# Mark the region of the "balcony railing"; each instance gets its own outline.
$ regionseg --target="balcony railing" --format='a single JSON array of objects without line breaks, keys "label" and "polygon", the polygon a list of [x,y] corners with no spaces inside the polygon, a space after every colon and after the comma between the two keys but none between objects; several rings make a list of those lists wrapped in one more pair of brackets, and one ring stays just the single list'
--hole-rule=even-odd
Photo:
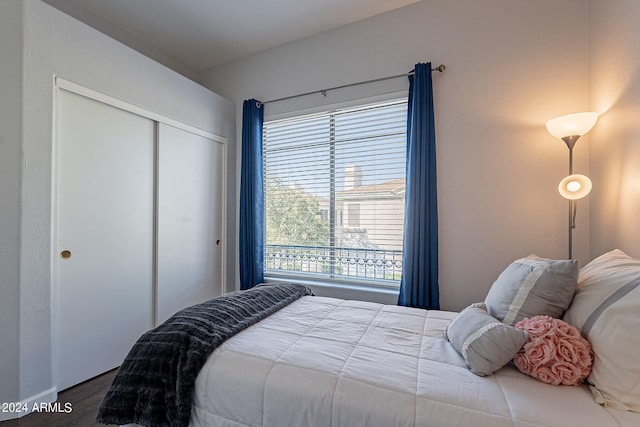
[{"label": "balcony railing", "polygon": [[344,280],[370,282],[374,281],[390,285],[398,285],[401,277],[402,269],[402,250],[392,250],[318,246],[314,247],[291,245],[265,245],[265,271],[276,273],[295,273],[307,276]]}]

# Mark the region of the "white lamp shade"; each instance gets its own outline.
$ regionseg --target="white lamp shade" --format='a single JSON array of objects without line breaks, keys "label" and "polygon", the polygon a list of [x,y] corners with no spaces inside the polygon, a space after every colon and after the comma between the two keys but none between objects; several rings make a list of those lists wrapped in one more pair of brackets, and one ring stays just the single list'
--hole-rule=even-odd
[{"label": "white lamp shade", "polygon": [[559,193],[565,198],[571,200],[578,200],[588,195],[592,188],[592,182],[587,176],[579,174],[573,174],[564,178],[560,183],[558,187]]},{"label": "white lamp shade", "polygon": [[591,130],[595,124],[598,118],[598,114],[595,112],[582,112],[580,113],[575,113],[562,116],[552,119],[546,122],[547,129],[551,135],[561,139],[570,136],[582,136]]}]

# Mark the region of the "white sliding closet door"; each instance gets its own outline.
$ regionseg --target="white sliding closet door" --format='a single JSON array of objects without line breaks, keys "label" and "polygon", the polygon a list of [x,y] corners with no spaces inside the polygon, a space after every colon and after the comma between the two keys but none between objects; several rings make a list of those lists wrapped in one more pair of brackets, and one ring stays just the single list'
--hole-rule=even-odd
[{"label": "white sliding closet door", "polygon": [[223,144],[190,132],[160,123],[158,135],[158,225],[157,324],[160,324],[177,311],[190,305],[201,302],[221,294],[223,275],[222,269],[223,191]]},{"label": "white sliding closet door", "polygon": [[120,365],[132,345],[141,334],[152,327],[154,236],[154,156],[155,122],[146,118],[64,90],[58,90],[58,103],[56,182],[56,237],[54,250],[57,255],[54,260],[56,302],[55,319],[57,359],[57,389],[61,390]]}]

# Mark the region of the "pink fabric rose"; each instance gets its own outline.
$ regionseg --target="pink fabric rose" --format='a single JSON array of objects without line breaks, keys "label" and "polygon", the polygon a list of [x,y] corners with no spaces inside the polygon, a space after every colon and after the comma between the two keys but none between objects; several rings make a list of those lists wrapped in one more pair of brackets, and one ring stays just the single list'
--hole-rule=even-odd
[{"label": "pink fabric rose", "polygon": [[567,338],[579,338],[581,335],[578,329],[569,324],[565,322],[559,322],[555,324],[557,334],[562,337]]},{"label": "pink fabric rose", "polygon": [[555,319],[548,316],[536,316],[519,322],[514,326],[528,332],[528,339],[520,351],[513,359],[515,365],[522,372],[549,384],[558,385],[575,385],[581,383],[587,376],[592,368],[593,356],[590,343],[584,338],[576,328],[559,319]]},{"label": "pink fabric rose", "polygon": [[556,379],[550,367],[543,365],[536,365],[530,375],[546,383],[557,385],[559,383]]},{"label": "pink fabric rose", "polygon": [[519,329],[523,329],[536,336],[544,336],[553,329],[553,325],[552,320],[554,319],[549,316],[534,316],[536,317],[526,318],[517,323],[523,326]]}]

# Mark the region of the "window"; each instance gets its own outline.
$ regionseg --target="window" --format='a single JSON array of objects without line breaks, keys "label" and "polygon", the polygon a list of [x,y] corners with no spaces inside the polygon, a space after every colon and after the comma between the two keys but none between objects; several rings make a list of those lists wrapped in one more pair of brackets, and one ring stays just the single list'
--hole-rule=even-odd
[{"label": "window", "polygon": [[395,101],[265,122],[263,129],[265,200],[265,274],[355,283],[398,286],[401,274],[404,215],[406,146],[406,98]]}]

